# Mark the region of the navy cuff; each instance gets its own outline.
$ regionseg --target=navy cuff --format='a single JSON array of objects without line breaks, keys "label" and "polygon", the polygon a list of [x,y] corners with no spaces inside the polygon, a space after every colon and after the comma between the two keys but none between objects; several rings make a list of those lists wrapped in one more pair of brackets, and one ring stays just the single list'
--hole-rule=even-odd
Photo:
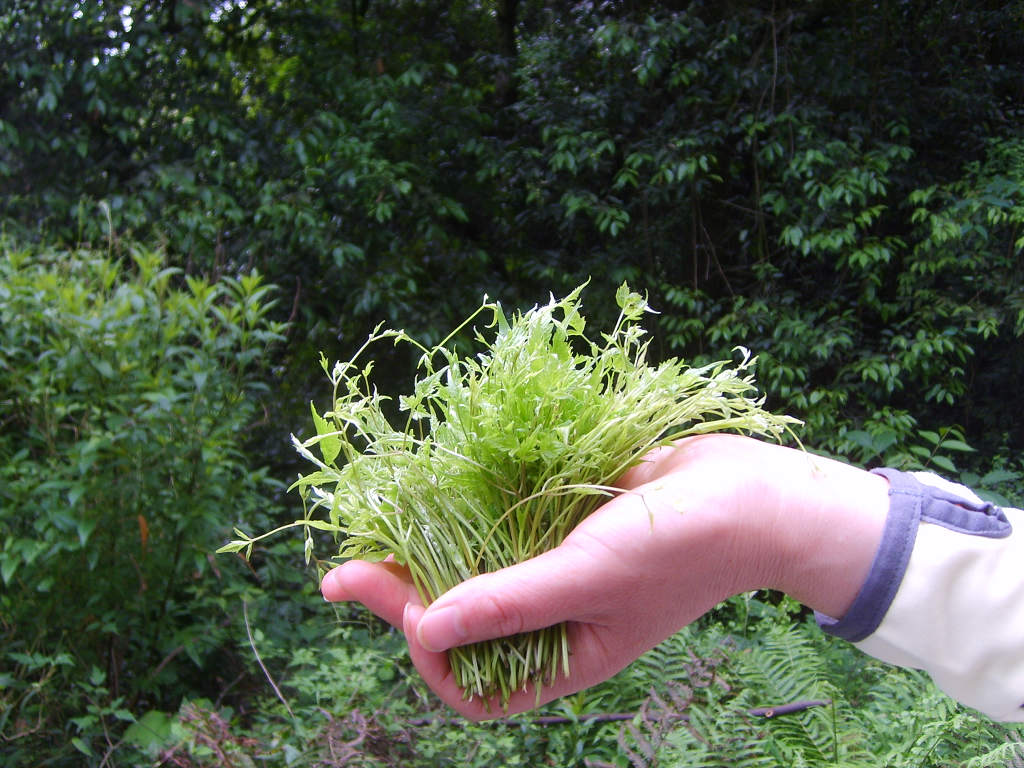
[{"label": "navy cuff", "polygon": [[815,616],[820,627],[826,632],[851,642],[858,642],[870,636],[882,622],[901,584],[915,543],[918,526],[922,521],[939,525],[960,533],[993,538],[1002,538],[1010,535],[1012,528],[1003,511],[990,503],[973,501],[923,483],[910,473],[884,468],[871,471],[888,478],[890,505],[881,540],[868,575],[858,594],[844,617],[838,620],[817,612]]}]

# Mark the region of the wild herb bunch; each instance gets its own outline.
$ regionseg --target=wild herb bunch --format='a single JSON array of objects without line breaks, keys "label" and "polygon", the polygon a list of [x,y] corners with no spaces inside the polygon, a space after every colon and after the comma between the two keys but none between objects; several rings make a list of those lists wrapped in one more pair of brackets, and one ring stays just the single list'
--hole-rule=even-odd
[{"label": "wild herb bunch", "polygon": [[[293,438],[297,451],[317,467],[294,483],[307,501],[305,519],[292,524],[307,526],[307,562],[313,545],[309,528],[333,531],[341,538],[338,558],[382,559],[389,555],[408,568],[425,605],[464,580],[520,562],[556,547],[583,520],[614,492],[616,479],[654,447],[686,435],[731,430],[778,438],[794,420],[765,412],[749,372],[750,356],[734,367],[724,361],[693,369],[675,358],[654,366],[647,362],[648,342],[638,321],[649,308],[644,298],[622,285],[615,296],[621,311],[614,329],[595,342],[586,336],[578,288],[565,298],[507,318],[499,304],[485,302],[459,329],[482,317],[491,321],[474,336],[480,352],[461,358],[443,342],[428,350],[400,331],[377,329],[349,362],[320,361],[333,386],[332,407],[322,415],[311,409],[317,435],[303,441]],[[508,697],[531,682],[540,687],[567,673],[571,654],[564,625],[450,650],[452,671],[467,697]],[[385,415],[385,399],[372,383],[373,363],[358,362],[370,346],[385,339],[414,344],[423,352],[411,393],[398,399],[404,424],[396,429]],[[223,549],[250,549],[254,540],[237,531],[243,537]]]}]

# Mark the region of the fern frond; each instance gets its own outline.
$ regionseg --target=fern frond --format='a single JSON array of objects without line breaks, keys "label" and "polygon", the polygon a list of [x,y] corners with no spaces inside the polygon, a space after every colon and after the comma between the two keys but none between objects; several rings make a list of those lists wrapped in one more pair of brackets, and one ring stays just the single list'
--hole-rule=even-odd
[{"label": "fern frond", "polygon": [[[806,699],[831,700],[839,693],[824,680],[824,662],[800,627],[773,627],[758,643],[740,656],[737,669],[747,687],[733,705],[747,709],[760,706],[771,706]],[[808,763],[820,766],[834,761],[838,751],[831,706],[810,708],[805,711],[766,721],[766,729],[779,747],[788,764]]]},{"label": "fern frond", "polygon": [[[1024,768],[1024,727],[995,723],[951,700],[922,672],[886,667],[861,655],[855,649],[826,641],[812,624],[784,625],[764,621],[742,649],[728,643],[722,627],[677,636],[644,659],[644,673],[657,680],[658,669],[673,669],[674,683],[662,683],[649,700],[631,735],[624,730],[619,739],[632,768],[763,768],[767,766],[935,768]],[[828,706],[816,706],[774,717],[761,717],[765,707],[830,699]],[[701,682],[701,665],[715,651],[721,655],[710,665],[714,683]],[[865,676],[852,683],[843,677],[861,671]],[[845,689],[856,695],[856,706],[846,697]]]},{"label": "fern frond", "polygon": [[965,763],[962,768],[1024,768],[1024,742],[1018,733],[1009,741],[985,754],[972,758]]},{"label": "fern frond", "polygon": [[679,729],[669,736],[666,747],[661,750],[659,766],[666,768],[777,768],[780,764],[779,757],[765,748],[765,732],[738,711],[727,706],[719,707],[691,707],[688,727]]},{"label": "fern frond", "polygon": [[671,636],[639,658],[632,667],[652,680],[684,680],[694,687],[701,687],[710,683],[714,676],[714,669],[724,663],[736,644],[717,627],[700,633],[690,626]]}]

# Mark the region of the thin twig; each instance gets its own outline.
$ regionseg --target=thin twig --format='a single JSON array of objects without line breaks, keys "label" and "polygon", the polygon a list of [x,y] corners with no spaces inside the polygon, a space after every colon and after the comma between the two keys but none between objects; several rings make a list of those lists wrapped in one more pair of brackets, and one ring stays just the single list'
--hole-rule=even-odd
[{"label": "thin twig", "polygon": [[259,665],[278,698],[283,704],[293,720],[295,716],[286,700],[267,669],[262,660],[256,647],[250,625],[247,608],[247,602],[243,600],[243,615],[250,646]]},{"label": "thin twig", "polygon": [[[553,725],[568,724],[578,722],[613,722],[631,720],[637,715],[632,712],[621,712],[619,713],[587,713],[575,717],[563,716],[541,716],[530,718],[521,718],[515,717],[494,719],[481,724],[518,726],[525,725]],[[450,725],[465,725],[466,720],[459,718],[438,717],[426,717],[409,720],[407,724],[417,727],[433,724]]]},{"label": "thin twig", "polygon": [[179,645],[166,655],[152,671],[147,675],[147,679],[155,677],[178,655],[185,650],[185,645]]},{"label": "thin twig", "polygon": [[812,700],[808,701],[798,701],[779,705],[772,707],[761,707],[748,710],[748,715],[769,718],[781,716],[798,712],[815,707],[826,706],[832,704],[831,700]]}]

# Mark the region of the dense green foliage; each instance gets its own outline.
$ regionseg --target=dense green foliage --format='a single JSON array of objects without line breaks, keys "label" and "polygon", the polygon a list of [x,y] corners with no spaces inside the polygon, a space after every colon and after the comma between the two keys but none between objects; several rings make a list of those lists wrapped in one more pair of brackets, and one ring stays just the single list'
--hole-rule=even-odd
[{"label": "dense green foliage", "polygon": [[500,4],[518,21],[514,47],[503,47],[505,16],[472,6],[443,3],[289,3],[265,0],[241,4],[157,2],[16,4],[0,20],[9,49],[0,68],[4,100],[0,183],[7,217],[29,231],[75,243],[106,235],[94,204],[107,199],[116,231],[165,239],[176,258],[201,265],[259,263],[272,280],[297,291],[305,322],[321,337],[359,337],[381,317],[430,335],[451,326],[485,292],[531,302],[593,276],[611,286],[630,276],[665,311],[660,338],[667,350],[693,357],[743,342],[762,354],[763,381],[784,406],[808,420],[812,440],[843,450],[842,427],[850,421],[886,441],[906,438],[914,418],[995,426],[988,414],[953,410],[974,402],[972,383],[1020,374],[999,349],[1022,329],[1018,258],[1022,212],[1020,3],[974,5],[889,3],[870,12],[822,2],[785,5],[768,14],[754,4],[662,6]]},{"label": "dense green foliage", "polygon": [[280,337],[280,329],[267,320],[269,291],[257,273],[213,282],[190,277],[176,288],[177,269],[167,267],[161,254],[136,248],[122,259],[87,251],[61,252],[6,247],[0,265],[0,388],[4,416],[0,442],[0,499],[3,641],[3,730],[6,739],[24,732],[29,745],[72,741],[86,754],[97,731],[150,706],[167,706],[211,676],[230,637],[222,617],[211,617],[246,587],[239,573],[225,575],[210,556],[210,539],[225,531],[231,518],[263,517],[259,502],[269,495],[268,477],[249,458],[239,432],[258,417],[266,346]]},{"label": "dense green foliage", "polygon": [[[0,761],[112,764],[208,765],[255,760],[320,764],[686,765],[685,750],[709,749],[721,763],[734,746],[756,763],[772,743],[790,763],[830,761],[822,723],[796,731],[716,730],[713,707],[756,707],[775,683],[731,655],[719,665],[732,693],[704,689],[686,706],[703,748],[652,716],[619,739],[619,724],[577,719],[582,712],[639,711],[655,674],[642,664],[612,684],[546,711],[576,718],[573,723],[450,727],[408,670],[398,639],[349,608],[326,620],[297,541],[257,550],[252,564],[207,557],[236,523],[253,530],[295,518],[297,500],[280,492],[298,470],[287,436],[308,424],[308,401],[324,399],[317,356],[346,359],[381,320],[431,345],[487,295],[524,309],[591,279],[592,295],[610,295],[625,279],[663,313],[653,321],[651,359],[726,360],[737,343],[752,349],[770,410],[803,418],[805,443],[859,463],[935,467],[1018,503],[1023,435],[1014,403],[1024,370],[1024,2],[888,0],[870,5],[820,0],[649,2],[322,0],[8,0],[0,10],[0,349]],[[828,663],[829,694],[843,718],[845,757],[912,765],[1009,764],[1016,756],[1008,734],[952,707],[912,675],[883,675],[840,645],[783,634],[768,625],[794,623],[786,612],[745,624],[742,600],[708,622],[753,648],[780,640],[811,667],[805,644]],[[398,350],[376,369],[383,390],[408,379],[414,356]],[[594,306],[594,326],[612,327],[617,308]],[[642,752],[657,726],[665,752]]]},{"label": "dense green foliage", "polygon": [[1000,726],[954,705],[920,672],[896,669],[851,655],[847,647],[823,636],[810,620],[784,625],[777,620],[789,607],[784,601],[778,608],[768,611],[751,627],[745,640],[713,626],[701,633],[681,632],[639,662],[652,670],[664,665],[677,671],[668,682],[657,683],[637,718],[624,729],[619,741],[633,768],[680,766],[878,766],[1010,765],[1024,756],[1021,728]]}]

